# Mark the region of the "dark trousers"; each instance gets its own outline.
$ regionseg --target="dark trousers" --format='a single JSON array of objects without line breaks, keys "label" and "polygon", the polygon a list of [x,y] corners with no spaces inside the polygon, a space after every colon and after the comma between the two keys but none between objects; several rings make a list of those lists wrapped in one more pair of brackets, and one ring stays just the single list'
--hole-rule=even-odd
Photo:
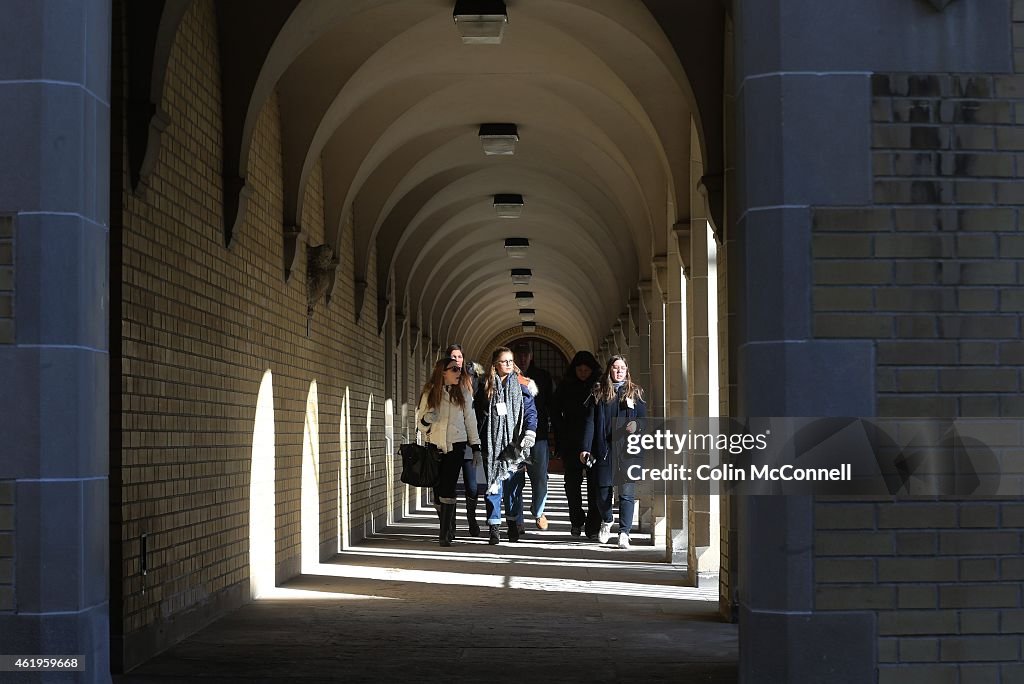
[{"label": "dark trousers", "polygon": [[583,506],[582,487],[585,475],[585,469],[577,457],[563,458],[564,472],[564,487],[569,509],[570,524],[575,527],[583,527],[587,519],[587,514]]},{"label": "dark trousers", "polygon": [[618,489],[619,531],[624,532],[628,535],[632,529],[635,510],[635,494],[636,484],[631,482],[620,485],[595,488],[596,492],[595,501],[600,519],[598,523],[602,522],[611,523],[613,519],[612,503],[613,499],[613,489]]},{"label": "dark trousers", "polygon": [[452,451],[445,453],[442,457],[439,472],[439,479],[434,488],[435,503],[441,503],[456,504],[456,485],[462,471],[466,442],[454,443]]}]

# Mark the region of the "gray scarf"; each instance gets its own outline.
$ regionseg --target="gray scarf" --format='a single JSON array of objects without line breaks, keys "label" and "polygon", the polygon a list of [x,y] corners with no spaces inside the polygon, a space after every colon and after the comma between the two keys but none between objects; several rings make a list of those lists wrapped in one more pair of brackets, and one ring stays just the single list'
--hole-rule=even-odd
[{"label": "gray scarf", "polygon": [[[504,479],[510,471],[527,458],[529,451],[518,448],[524,434],[524,399],[517,373],[513,372],[502,382],[495,378],[494,391],[490,400],[488,410],[487,433],[484,437],[487,457],[484,463],[488,486]],[[507,409],[505,416],[498,415],[496,405],[503,402]]]}]

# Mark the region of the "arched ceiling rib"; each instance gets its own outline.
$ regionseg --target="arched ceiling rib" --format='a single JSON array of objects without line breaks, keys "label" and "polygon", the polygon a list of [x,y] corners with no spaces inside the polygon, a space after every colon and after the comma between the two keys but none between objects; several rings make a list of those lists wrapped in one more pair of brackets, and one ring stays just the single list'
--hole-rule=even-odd
[{"label": "arched ceiling rib", "polygon": [[[591,346],[613,322],[638,279],[649,277],[651,257],[664,253],[669,223],[689,214],[690,117],[697,115],[687,77],[657,22],[640,0],[509,0],[510,24],[500,46],[463,46],[451,21],[452,0],[349,0],[344,3],[302,0],[284,23],[257,79],[242,135],[240,174],[244,173],[253,122],[275,87],[281,114],[285,225],[297,223],[308,175],[322,161],[328,242],[339,247],[338,232],[351,215],[355,236],[356,279],[365,280],[371,256],[375,252],[379,292],[394,277],[394,308],[402,309],[420,329],[482,343],[518,320],[508,268],[533,267],[539,323],[560,331],[577,346]],[[514,158],[486,158],[479,149],[475,127],[487,121],[518,123],[522,140]],[[510,222],[495,219],[489,196],[501,191],[526,196],[524,218]],[[530,257],[521,263],[505,257],[500,240],[511,235],[531,238]]]}]

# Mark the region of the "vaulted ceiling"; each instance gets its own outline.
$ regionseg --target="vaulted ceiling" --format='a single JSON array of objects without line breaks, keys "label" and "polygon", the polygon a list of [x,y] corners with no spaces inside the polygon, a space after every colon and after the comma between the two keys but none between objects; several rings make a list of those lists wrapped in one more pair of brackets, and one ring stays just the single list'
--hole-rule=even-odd
[{"label": "vaulted ceiling", "polygon": [[[531,268],[537,324],[557,331],[578,348],[591,347],[607,333],[640,281],[650,278],[652,256],[665,254],[670,225],[689,216],[691,156],[702,158],[708,172],[720,172],[723,8],[712,0],[507,0],[508,22],[501,45],[464,45],[452,18],[453,0],[281,0],[270,3],[218,0],[217,7],[221,42],[225,152],[225,231],[228,238],[245,203],[245,176],[256,118],[276,90],[281,115],[285,234],[296,236],[306,184],[318,160],[322,162],[328,243],[337,248],[346,220],[353,221],[356,272],[341,275],[362,284],[374,276],[381,303],[442,344],[457,338],[472,352],[497,333],[520,322],[509,269]],[[160,72],[160,37],[176,25],[188,0],[166,0],[135,11],[137,24],[149,22],[157,47],[135,79]],[[513,156],[484,156],[478,137],[479,125],[494,122],[516,123],[520,140]],[[526,204],[520,219],[498,219],[491,198],[498,193],[521,193]],[[526,259],[508,259],[502,245],[506,237],[528,237],[530,245]],[[697,127],[701,150],[691,150],[691,116]]]}]

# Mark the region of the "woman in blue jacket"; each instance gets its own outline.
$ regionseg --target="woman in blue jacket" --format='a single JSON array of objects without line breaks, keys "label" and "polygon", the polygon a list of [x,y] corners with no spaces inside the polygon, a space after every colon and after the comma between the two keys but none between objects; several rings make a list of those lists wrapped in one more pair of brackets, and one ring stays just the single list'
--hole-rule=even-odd
[{"label": "woman in blue jacket", "polygon": [[[596,539],[603,544],[611,537],[613,488],[617,469],[613,453],[613,443],[625,440],[626,435],[642,431],[646,410],[642,388],[632,382],[624,356],[616,355],[610,358],[605,370],[590,399],[592,410],[588,415],[583,437],[583,450],[579,456],[581,463],[589,463],[594,475],[589,481],[596,480],[597,492],[594,498],[602,521]],[[618,548],[628,549],[635,508],[635,483],[627,482],[618,485],[619,515]]]},{"label": "woman in blue jacket", "polygon": [[535,383],[522,376],[514,363],[512,351],[505,347],[499,347],[493,352],[485,383],[481,384],[474,402],[477,414],[483,459],[488,486],[485,500],[490,544],[498,544],[500,540],[501,508],[504,503],[510,541],[518,542],[517,514],[521,511],[522,499],[512,496],[512,487],[503,486],[505,482],[529,456],[530,448],[535,444],[538,419],[533,397],[537,394]]}]

